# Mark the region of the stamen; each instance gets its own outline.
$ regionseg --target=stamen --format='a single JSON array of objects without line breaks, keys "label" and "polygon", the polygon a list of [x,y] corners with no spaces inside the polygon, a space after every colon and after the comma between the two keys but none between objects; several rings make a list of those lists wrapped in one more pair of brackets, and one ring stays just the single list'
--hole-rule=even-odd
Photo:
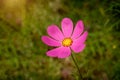
[{"label": "stamen", "polygon": [[63,42],[62,40],[62,44],[64,47],[68,47],[71,46],[73,42],[71,38],[64,38]]}]

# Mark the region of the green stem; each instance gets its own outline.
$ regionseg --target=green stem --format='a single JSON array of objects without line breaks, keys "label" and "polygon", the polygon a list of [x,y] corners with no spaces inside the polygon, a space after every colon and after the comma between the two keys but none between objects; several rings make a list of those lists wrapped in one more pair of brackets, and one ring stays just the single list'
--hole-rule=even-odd
[{"label": "green stem", "polygon": [[79,78],[82,80],[83,80],[83,78],[80,72],[80,70],[76,61],[72,53],[71,56],[75,65],[77,69],[79,74]]}]

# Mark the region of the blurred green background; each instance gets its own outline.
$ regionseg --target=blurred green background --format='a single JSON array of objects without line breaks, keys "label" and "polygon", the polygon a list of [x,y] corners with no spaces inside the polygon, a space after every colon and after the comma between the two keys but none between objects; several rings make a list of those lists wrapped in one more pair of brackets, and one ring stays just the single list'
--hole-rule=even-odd
[{"label": "blurred green background", "polygon": [[86,43],[87,45],[85,49],[82,53],[78,54],[74,54],[77,60],[78,66],[79,64],[80,71],[84,79],[85,80],[120,80],[120,1],[118,0],[0,0],[0,80],[79,80],[77,70],[71,58],[71,57],[64,59],[51,58],[45,55],[46,51],[50,49],[51,48],[42,43],[41,38],[42,35],[47,35],[47,34],[46,30],[48,25],[55,24],[59,26],[61,21],[64,17],[68,17],[72,19],[75,25],[77,21],[81,19],[84,22],[86,30],[88,30],[89,34]]}]

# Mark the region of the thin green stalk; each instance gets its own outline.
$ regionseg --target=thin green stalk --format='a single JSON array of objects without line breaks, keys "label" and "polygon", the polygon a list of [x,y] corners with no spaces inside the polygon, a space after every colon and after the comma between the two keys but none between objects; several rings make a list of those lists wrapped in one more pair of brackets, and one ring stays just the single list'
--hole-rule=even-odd
[{"label": "thin green stalk", "polygon": [[83,80],[83,78],[80,72],[80,70],[76,61],[72,53],[71,56],[75,65],[77,69],[79,74],[79,78],[82,80]]}]

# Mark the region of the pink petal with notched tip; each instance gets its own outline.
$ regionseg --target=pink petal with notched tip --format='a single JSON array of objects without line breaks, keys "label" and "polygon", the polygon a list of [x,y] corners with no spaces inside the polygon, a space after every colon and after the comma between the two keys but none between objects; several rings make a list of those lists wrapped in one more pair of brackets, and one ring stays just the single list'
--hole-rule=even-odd
[{"label": "pink petal with notched tip", "polygon": [[82,21],[83,20],[79,20],[76,25],[74,29],[74,31],[72,35],[73,40],[74,39],[79,37],[83,31],[84,29],[84,25]]},{"label": "pink petal with notched tip", "polygon": [[85,46],[85,44],[80,44],[82,45],[71,46],[72,50],[77,53],[80,52],[82,52],[84,50]]},{"label": "pink petal with notched tip", "polygon": [[62,32],[60,30],[56,25],[52,25],[48,27],[47,30],[48,34],[53,38],[60,41],[63,40],[64,37]]},{"label": "pink petal with notched tip", "polygon": [[75,52],[80,52],[85,48],[85,44],[84,43],[87,37],[88,33],[87,31],[85,32],[78,38],[73,40],[73,44],[71,45],[71,49]]},{"label": "pink petal with notched tip", "polygon": [[61,47],[61,52],[58,53],[58,58],[65,58],[69,56],[70,56],[71,52],[70,48],[68,47]]},{"label": "pink petal with notched tip", "polygon": [[57,48],[47,51],[46,55],[47,53],[47,56],[52,57],[57,57],[58,56],[58,52],[60,47],[58,48]]},{"label": "pink petal with notched tip", "polygon": [[41,38],[44,43],[50,46],[61,46],[61,43],[60,42],[53,39],[47,36],[42,36],[42,38]]},{"label": "pink petal with notched tip", "polygon": [[53,49],[47,52],[47,56],[54,57],[62,58],[66,58],[66,57],[70,56],[71,52],[70,48],[69,47],[65,47],[61,46],[61,47]]},{"label": "pink petal with notched tip", "polygon": [[72,20],[68,18],[64,18],[61,23],[62,30],[65,37],[70,37],[72,33],[73,29],[73,24]]}]

